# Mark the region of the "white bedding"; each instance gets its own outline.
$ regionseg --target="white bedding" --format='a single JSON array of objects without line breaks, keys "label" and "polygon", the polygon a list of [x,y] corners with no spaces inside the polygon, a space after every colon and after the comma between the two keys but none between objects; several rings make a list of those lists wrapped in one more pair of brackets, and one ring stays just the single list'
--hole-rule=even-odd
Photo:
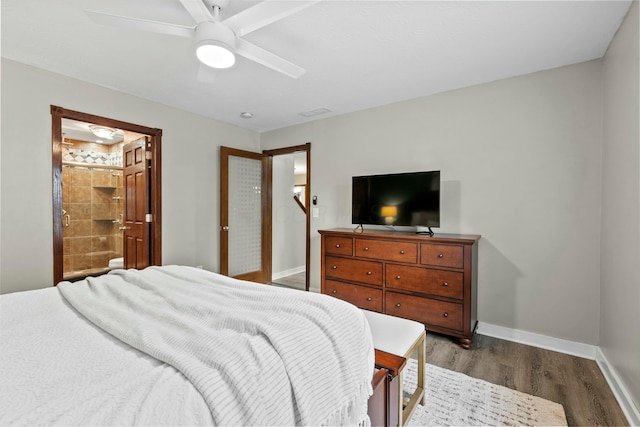
[{"label": "white bedding", "polygon": [[[273,424],[353,424],[366,418],[366,404],[373,365],[373,349],[367,323],[360,311],[349,305],[324,296],[242,282],[202,270],[170,266],[136,271],[120,271],[81,283],[59,285],[59,289],[82,312],[101,326],[95,326],[70,306],[55,288],[5,295],[0,298],[0,424],[130,425]],[[170,366],[130,346],[141,348],[178,367],[182,373]],[[125,343],[100,329],[104,328],[130,343]],[[221,364],[223,356],[233,363]]]}]

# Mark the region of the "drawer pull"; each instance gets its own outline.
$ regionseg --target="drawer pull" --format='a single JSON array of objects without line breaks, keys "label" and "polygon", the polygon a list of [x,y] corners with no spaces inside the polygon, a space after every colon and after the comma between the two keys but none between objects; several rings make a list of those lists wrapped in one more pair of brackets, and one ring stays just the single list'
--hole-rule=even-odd
[{"label": "drawer pull", "polygon": [[446,282],[445,281],[442,285],[445,287],[448,287],[448,283]]},{"label": "drawer pull", "polygon": [[335,244],[336,248],[340,248],[340,244],[336,244],[336,246]]},{"label": "drawer pull", "polygon": [[336,292],[338,291],[334,289],[332,292],[334,294],[338,293]]},{"label": "drawer pull", "polygon": [[443,258],[444,255],[441,253],[437,256],[440,258]]},{"label": "drawer pull", "polygon": [[448,317],[448,313],[446,311],[443,315],[443,317],[447,318]]},{"label": "drawer pull", "polygon": [[373,298],[369,297],[368,296],[367,301],[372,301],[372,299]]},{"label": "drawer pull", "polygon": [[397,275],[396,278],[397,279],[399,280],[401,277],[402,276]]},{"label": "drawer pull", "polygon": [[364,251],[368,251],[369,249],[370,248],[366,247],[365,246]]},{"label": "drawer pull", "polygon": [[334,269],[337,269],[337,267],[338,266],[334,265],[333,264],[332,269],[336,270]]},{"label": "drawer pull", "polygon": [[373,272],[369,271],[368,270],[367,275],[372,275],[372,273]]},{"label": "drawer pull", "polygon": [[404,250],[399,250],[401,251],[398,253],[403,254],[406,252]]},{"label": "drawer pull", "polygon": [[397,308],[401,307],[401,305],[402,304],[398,303],[396,305]]}]

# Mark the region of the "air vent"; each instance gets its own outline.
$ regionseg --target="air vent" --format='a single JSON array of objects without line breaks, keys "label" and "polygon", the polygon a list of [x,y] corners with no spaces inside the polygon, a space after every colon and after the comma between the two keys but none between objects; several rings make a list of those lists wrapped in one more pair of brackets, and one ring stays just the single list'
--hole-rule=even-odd
[{"label": "air vent", "polygon": [[320,108],[316,109],[300,113],[300,115],[306,117],[310,117],[319,115],[331,112],[332,111],[327,108]]}]

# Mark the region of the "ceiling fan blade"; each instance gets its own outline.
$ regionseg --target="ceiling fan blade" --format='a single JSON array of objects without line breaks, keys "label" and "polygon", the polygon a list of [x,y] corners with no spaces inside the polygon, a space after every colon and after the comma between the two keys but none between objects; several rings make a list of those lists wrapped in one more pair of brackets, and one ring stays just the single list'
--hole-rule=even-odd
[{"label": "ceiling fan blade", "polygon": [[209,67],[200,62],[198,70],[197,80],[202,83],[212,83],[215,81],[217,73],[216,69]]},{"label": "ceiling fan blade", "polygon": [[309,7],[319,2],[321,0],[290,0],[284,1],[270,0],[266,0],[252,7],[246,9],[223,21],[224,24],[229,26],[235,32],[238,37],[248,34],[270,24]]},{"label": "ceiling fan blade", "polygon": [[288,76],[297,79],[306,72],[306,70],[278,56],[242,39],[238,38],[236,41],[236,53],[258,63]]},{"label": "ceiling fan blade", "polygon": [[194,37],[194,27],[187,27],[179,25],[135,18],[90,11],[84,11],[94,22],[99,24],[128,29],[138,30],[157,33],[186,37]]},{"label": "ceiling fan blade", "polygon": [[207,7],[202,0],[180,0],[180,2],[183,6],[193,18],[196,24],[206,21],[210,21],[214,19]]}]

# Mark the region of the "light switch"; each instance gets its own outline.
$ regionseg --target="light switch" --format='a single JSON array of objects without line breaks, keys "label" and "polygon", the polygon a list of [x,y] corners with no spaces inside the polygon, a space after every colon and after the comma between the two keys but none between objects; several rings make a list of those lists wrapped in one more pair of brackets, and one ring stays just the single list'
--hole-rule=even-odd
[{"label": "light switch", "polygon": [[315,207],[313,208],[312,209],[312,215],[314,218],[318,218],[319,216],[319,208]]}]

